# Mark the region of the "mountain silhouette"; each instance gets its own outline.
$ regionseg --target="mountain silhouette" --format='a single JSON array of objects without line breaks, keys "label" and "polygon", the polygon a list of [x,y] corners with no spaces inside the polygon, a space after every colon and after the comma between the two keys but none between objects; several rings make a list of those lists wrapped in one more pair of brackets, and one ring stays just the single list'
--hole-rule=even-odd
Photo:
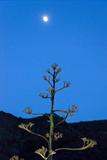
[{"label": "mountain silhouette", "polygon": [[[35,151],[36,150],[42,146],[46,146],[45,141],[40,138],[33,135],[18,127],[19,124],[24,123],[26,124],[30,122],[34,123],[33,131],[40,134],[44,135],[48,132],[49,126],[49,122],[47,116],[47,114],[43,114],[45,115],[39,117],[26,119],[22,118],[18,118],[14,116],[11,114],[0,111],[0,160],[9,160],[13,155],[17,155],[25,160],[43,160],[38,155],[34,153]],[[99,120],[97,121],[82,122],[76,123],[69,123],[65,122],[61,124],[56,128],[56,132],[60,132],[63,134],[63,138],[55,142],[53,147],[55,148],[64,147],[79,147],[83,144],[80,138],[85,137],[90,138],[96,141],[97,141],[97,145],[94,148],[88,149],[84,151],[60,151],[55,155],[54,156],[54,160],[107,160],[107,120]],[[55,124],[56,123],[58,122],[63,118],[55,114],[54,119]]]}]

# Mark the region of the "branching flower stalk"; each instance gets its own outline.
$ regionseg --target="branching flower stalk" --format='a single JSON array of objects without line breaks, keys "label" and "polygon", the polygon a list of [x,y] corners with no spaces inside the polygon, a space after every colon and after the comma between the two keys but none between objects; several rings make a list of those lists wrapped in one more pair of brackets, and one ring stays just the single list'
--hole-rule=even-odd
[{"label": "branching flower stalk", "polygon": [[[50,72],[50,69],[48,69],[48,74],[52,75],[51,76],[52,81],[51,82],[48,78],[45,80],[49,81],[50,87],[52,88],[49,88],[49,91],[51,99],[51,110],[49,120],[50,120],[50,124],[49,137],[49,154],[51,154],[53,150],[53,146],[54,134],[54,105],[55,101],[56,89],[56,84],[58,81],[57,77],[58,73],[62,72],[61,71],[61,68],[57,68],[58,66],[59,65],[56,64],[52,65],[53,73]],[[52,160],[52,155],[47,159]]]},{"label": "branching flower stalk", "polygon": [[[69,81],[65,81],[64,80],[63,85],[61,88],[57,88],[56,84],[61,80],[58,77],[59,73],[61,72],[61,68],[58,67],[58,64],[53,64],[52,67],[47,70],[48,75],[46,75],[43,77],[45,81],[47,81],[49,85],[48,92],[46,93],[41,93],[40,96],[41,97],[44,99],[50,99],[51,103],[51,109],[48,117],[49,119],[49,124],[50,122],[49,129],[49,133],[45,133],[47,134],[45,136],[37,133],[35,133],[32,131],[33,123],[25,124],[20,124],[19,127],[23,129],[32,134],[41,138],[46,142],[48,147],[45,147],[43,146],[35,151],[35,153],[39,155],[45,160],[53,160],[53,155],[57,153],[58,151],[63,150],[74,151],[84,150],[89,148],[93,148],[97,143],[94,140],[86,138],[87,137],[81,138],[83,145],[79,148],[58,148],[53,150],[53,142],[59,140],[57,139],[63,138],[63,134],[59,132],[56,133],[54,130],[56,127],[65,121],[66,121],[67,118],[73,115],[73,113],[77,111],[78,109],[78,107],[74,105],[73,105],[67,110],[61,109],[63,110],[55,109],[55,97],[58,92],[64,89],[69,87],[70,86],[70,82]],[[54,115],[57,111],[58,112],[64,115],[63,119],[62,120],[55,124],[54,123]],[[42,113],[40,114],[35,114],[33,113],[31,108],[29,107],[28,107],[23,111],[28,114],[39,115],[43,115]]]}]

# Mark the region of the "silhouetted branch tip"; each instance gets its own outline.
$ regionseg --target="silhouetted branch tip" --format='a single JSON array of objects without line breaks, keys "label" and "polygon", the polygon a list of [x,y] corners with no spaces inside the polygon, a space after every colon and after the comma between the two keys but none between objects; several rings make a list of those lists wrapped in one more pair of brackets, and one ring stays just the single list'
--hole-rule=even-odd
[{"label": "silhouetted branch tip", "polygon": [[63,87],[66,88],[70,87],[71,84],[70,81],[64,81]]},{"label": "silhouetted branch tip", "polygon": [[55,72],[58,66],[58,64],[54,63],[56,64],[52,64],[52,68]]},{"label": "silhouetted branch tip", "polygon": [[78,107],[76,105],[72,105],[72,107],[67,110],[68,116],[68,117],[73,115],[73,113],[78,111]]},{"label": "silhouetted branch tip", "polygon": [[44,99],[50,98],[51,97],[47,94],[49,93],[40,93],[39,96]]},{"label": "silhouetted branch tip", "polygon": [[43,79],[48,81],[49,79],[49,77],[45,75],[44,74]]},{"label": "silhouetted branch tip", "polygon": [[43,79],[48,82],[51,87],[52,87],[51,78],[50,76],[45,75],[44,74]]},{"label": "silhouetted branch tip", "polygon": [[62,70],[63,69],[59,68],[56,70],[56,75],[58,75]]},{"label": "silhouetted branch tip", "polygon": [[32,108],[30,107],[26,107],[23,111],[23,113],[30,114],[32,114]]}]

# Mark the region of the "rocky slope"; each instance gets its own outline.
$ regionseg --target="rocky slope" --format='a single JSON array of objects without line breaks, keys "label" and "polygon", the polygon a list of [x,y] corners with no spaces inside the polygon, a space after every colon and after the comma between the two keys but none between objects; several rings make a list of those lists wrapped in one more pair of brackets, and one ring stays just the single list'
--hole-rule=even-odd
[{"label": "rocky slope", "polygon": [[[33,130],[38,133],[40,133],[44,135],[46,134],[49,126],[49,123],[46,115],[39,117],[35,118],[27,119],[18,118],[8,113],[2,112],[1,110],[0,115],[0,160],[9,160],[13,155],[17,155],[20,157],[24,158],[24,160],[43,160],[33,152],[42,146],[46,146],[46,145],[43,140],[30,134],[23,130],[19,128],[18,129],[18,124],[31,122],[35,123]],[[63,133],[63,138],[58,141],[54,144],[54,148],[63,147],[78,147],[82,144],[80,138],[82,137],[86,137],[91,138],[97,141],[97,145],[92,149],[90,149],[83,151],[59,151],[57,155],[54,156],[54,160],[107,160],[107,120],[101,120],[97,121],[88,122],[72,123],[74,124],[66,123],[59,125],[59,127],[55,130]],[[60,117],[56,115],[55,118],[55,123],[59,121],[61,117]]]}]

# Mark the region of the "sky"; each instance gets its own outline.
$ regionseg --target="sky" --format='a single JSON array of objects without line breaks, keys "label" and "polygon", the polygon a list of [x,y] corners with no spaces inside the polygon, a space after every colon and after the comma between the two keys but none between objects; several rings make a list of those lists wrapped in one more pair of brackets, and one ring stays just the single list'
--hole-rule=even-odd
[{"label": "sky", "polygon": [[[68,80],[71,81],[71,87],[62,92],[57,95],[55,103],[56,109],[60,108],[65,109],[69,108],[73,103],[79,107],[79,111],[67,121],[72,122],[100,120],[107,119],[107,0],[35,0],[0,0],[0,111],[4,111],[19,117],[28,117],[22,112],[25,107],[32,107],[34,113],[46,113],[50,111],[50,102],[47,100],[43,100],[38,96],[40,92],[47,90],[48,86],[46,82],[42,78],[46,71],[53,63],[57,63],[62,68],[62,72],[59,76],[62,80],[58,86],[62,86],[64,80]],[[49,19],[48,23],[44,23],[41,17],[44,15],[48,15]]]}]

